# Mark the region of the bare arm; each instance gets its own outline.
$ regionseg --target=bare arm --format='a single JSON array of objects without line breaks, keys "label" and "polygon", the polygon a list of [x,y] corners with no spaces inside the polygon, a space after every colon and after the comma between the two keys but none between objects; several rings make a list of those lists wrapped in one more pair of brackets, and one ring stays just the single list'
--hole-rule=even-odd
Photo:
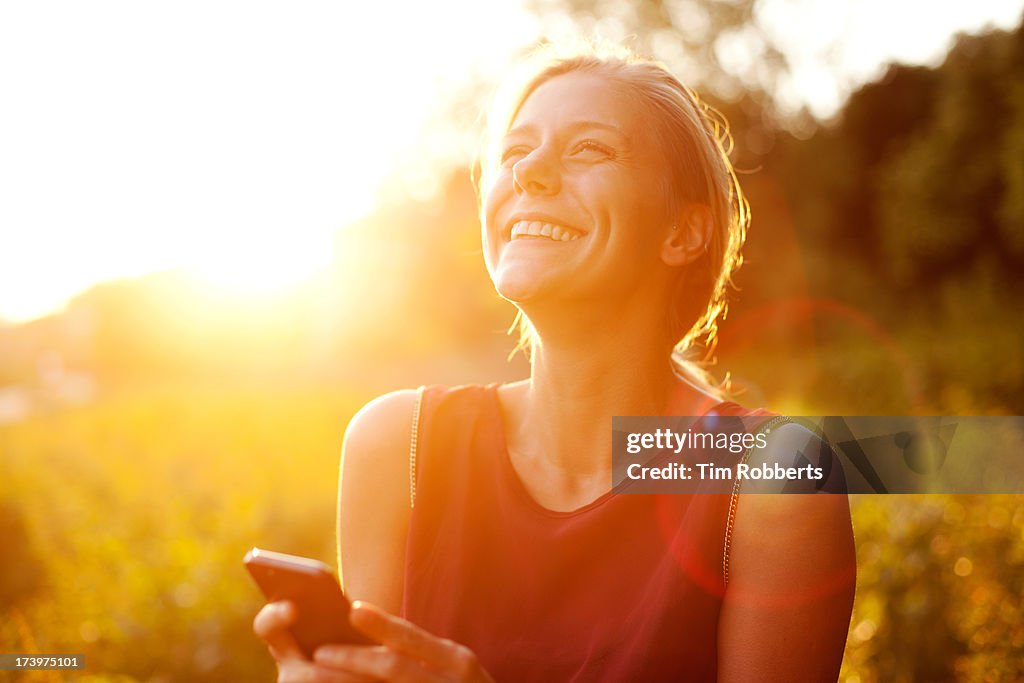
[{"label": "bare arm", "polygon": [[369,403],[354,416],[345,434],[340,467],[338,514],[339,570],[344,589],[350,598],[371,602],[392,613],[399,613],[402,600],[405,547],[410,515],[408,465],[411,422],[417,398],[415,390],[405,390],[384,395]]},{"label": "bare arm", "polygon": [[375,399],[356,414],[345,433],[339,485],[339,549],[342,586],[354,601],[349,619],[355,627],[381,644],[377,646],[329,644],[318,647],[311,662],[304,656],[288,629],[296,618],[294,606],[285,602],[267,604],[254,619],[254,631],[269,647],[277,665],[279,683],[354,683],[373,680],[406,681],[461,681],[465,683],[494,683],[471,649],[450,640],[436,636],[399,617],[403,595],[403,571],[410,513],[409,484],[409,453],[411,422],[417,399],[416,391],[399,391]]},{"label": "bare arm", "polygon": [[[843,494],[792,495],[772,494],[748,494],[739,496],[730,552],[729,579],[719,625],[719,682],[730,683],[754,681],[833,682],[838,678],[854,599],[856,563],[848,497]],[[789,432],[789,441],[783,433],[769,445],[783,454],[803,427],[777,429]],[[774,456],[785,465],[785,457]]]}]

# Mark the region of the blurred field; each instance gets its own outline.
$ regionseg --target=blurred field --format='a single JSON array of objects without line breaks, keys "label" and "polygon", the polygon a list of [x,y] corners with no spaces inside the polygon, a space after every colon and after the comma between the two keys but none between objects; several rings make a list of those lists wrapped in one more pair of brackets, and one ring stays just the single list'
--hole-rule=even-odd
[{"label": "blurred field", "polygon": [[859,496],[854,499],[854,523],[858,554],[857,595],[841,680],[866,682],[911,681],[1017,681],[1024,678],[1024,496]]},{"label": "blurred field", "polygon": [[[60,410],[0,430],[3,476],[0,480],[0,525],[5,531],[5,560],[0,566],[0,604],[7,616],[0,624],[0,648],[6,651],[86,653],[89,673],[69,681],[225,681],[272,680],[270,657],[251,634],[250,623],[261,601],[240,563],[249,546],[260,545],[334,562],[335,477],[343,427],[363,397],[323,390],[268,391],[259,387],[169,386],[113,396],[88,407]],[[938,497],[862,495],[853,501],[859,564],[858,591],[843,681],[946,680],[951,670],[970,681],[1012,681],[1024,676],[1024,627],[1021,598],[1024,593],[1024,500],[1019,496]],[[55,675],[40,673],[1,679],[32,681],[66,680]]]},{"label": "blurred field", "polygon": [[[337,464],[344,424],[356,407],[352,396],[339,393],[178,386],[114,396],[84,408],[55,411],[0,430],[0,526],[7,531],[0,573],[0,606],[8,617],[0,621],[0,651],[86,653],[89,672],[115,672],[121,676],[84,677],[80,680],[163,680],[218,681],[271,680],[270,658],[251,634],[250,624],[261,599],[242,568],[241,557],[253,544],[335,562],[334,527]],[[62,680],[41,674],[17,680]]]}]

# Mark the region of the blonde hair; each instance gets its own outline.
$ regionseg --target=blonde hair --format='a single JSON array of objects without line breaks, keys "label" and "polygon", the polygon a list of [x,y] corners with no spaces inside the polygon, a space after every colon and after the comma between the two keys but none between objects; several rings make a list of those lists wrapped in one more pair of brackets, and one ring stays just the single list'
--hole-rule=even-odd
[{"label": "blonde hair", "polygon": [[[726,315],[728,290],[734,273],[742,263],[741,251],[750,221],[750,212],[729,157],[733,144],[726,118],[678,80],[662,63],[646,59],[621,46],[587,44],[564,50],[551,45],[542,46],[523,62],[523,71],[499,91],[487,123],[486,137],[479,164],[480,176],[477,186],[481,221],[485,220],[483,208],[500,155],[499,145],[525,101],[542,84],[559,75],[581,73],[600,75],[629,90],[649,111],[669,168],[665,191],[668,215],[677,215],[685,205],[695,203],[709,207],[714,227],[703,256],[682,269],[673,293],[666,326],[675,341],[671,359],[676,370],[714,390],[718,390],[704,366],[711,361],[717,338],[718,324]],[[529,354],[534,332],[528,320],[520,311],[508,332],[519,326],[520,336],[516,349]],[[705,349],[700,358],[695,358],[698,347]]]}]

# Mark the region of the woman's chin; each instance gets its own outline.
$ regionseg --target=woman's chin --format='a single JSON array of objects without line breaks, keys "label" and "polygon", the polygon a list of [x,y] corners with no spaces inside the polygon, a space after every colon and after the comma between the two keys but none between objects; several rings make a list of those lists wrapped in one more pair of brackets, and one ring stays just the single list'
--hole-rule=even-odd
[{"label": "woman's chin", "polygon": [[546,292],[550,292],[552,288],[545,278],[525,272],[521,269],[512,269],[497,273],[493,277],[495,288],[504,299],[517,304],[527,303],[544,296]]},{"label": "woman's chin", "polygon": [[528,303],[533,300],[539,295],[538,288],[530,283],[516,283],[512,284],[504,283],[496,283],[496,289],[499,295],[506,300],[516,304]]}]

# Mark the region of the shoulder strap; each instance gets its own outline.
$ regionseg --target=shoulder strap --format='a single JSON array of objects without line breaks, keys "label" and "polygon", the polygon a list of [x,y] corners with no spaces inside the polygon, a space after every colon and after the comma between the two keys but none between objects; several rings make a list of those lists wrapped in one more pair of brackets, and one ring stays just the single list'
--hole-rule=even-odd
[{"label": "shoulder strap", "polygon": [[425,386],[420,386],[417,391],[417,397],[411,423],[410,445],[409,452],[409,476],[410,508],[415,508],[417,473],[417,455],[422,408]]},{"label": "shoulder strap", "polygon": [[[731,543],[741,484],[738,477],[734,483],[729,502],[723,548],[723,576],[724,584],[728,587],[729,579],[729,567]],[[794,422],[791,418],[784,416],[776,416],[767,420],[760,426],[755,434],[760,434],[779,425]],[[753,447],[750,447],[739,462],[748,463]]]}]

